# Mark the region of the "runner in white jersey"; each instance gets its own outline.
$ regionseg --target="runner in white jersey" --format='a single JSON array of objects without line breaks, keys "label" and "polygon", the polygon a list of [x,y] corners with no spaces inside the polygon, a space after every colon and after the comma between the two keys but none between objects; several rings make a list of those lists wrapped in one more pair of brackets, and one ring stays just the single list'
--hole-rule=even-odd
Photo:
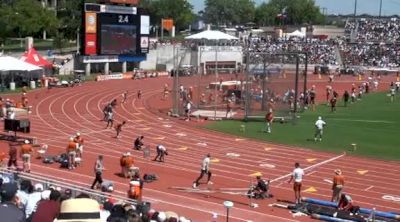
[{"label": "runner in white jersey", "polygon": [[199,185],[199,181],[203,178],[204,174],[207,174],[207,182],[208,184],[212,184],[211,179],[212,174],[210,170],[209,169],[211,155],[210,154],[206,154],[208,155],[203,159],[201,169],[201,173],[199,177],[197,179],[193,184],[193,188],[195,188]]},{"label": "runner in white jersey", "polygon": [[297,204],[301,202],[301,190],[304,173],[303,169],[300,168],[300,164],[299,163],[295,163],[295,169],[294,169],[291,177],[288,183],[291,183],[292,180],[294,180],[294,185],[293,187],[295,195],[295,200],[296,204]]},{"label": "runner in white jersey", "polygon": [[323,117],[319,116],[317,122],[316,120],[315,125],[316,129],[314,137],[314,141],[318,141],[317,140],[319,136],[319,141],[322,141],[323,129],[326,124],[326,122],[322,120],[322,118]]}]

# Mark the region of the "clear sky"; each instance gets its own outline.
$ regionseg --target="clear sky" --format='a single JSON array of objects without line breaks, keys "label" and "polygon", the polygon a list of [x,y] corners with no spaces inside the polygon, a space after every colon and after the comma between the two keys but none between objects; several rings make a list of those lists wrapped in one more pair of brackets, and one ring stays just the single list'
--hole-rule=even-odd
[{"label": "clear sky", "polygon": [[[329,14],[350,14],[354,13],[354,0],[315,0],[317,5],[323,8],[323,7],[327,8]],[[379,15],[379,10],[380,0],[357,0],[357,14],[361,14],[366,13],[374,15]],[[382,15],[392,15],[400,13],[400,0],[382,0]],[[196,12],[204,8],[204,0],[188,0],[194,7],[194,9]],[[253,0],[258,4],[269,0]]]}]

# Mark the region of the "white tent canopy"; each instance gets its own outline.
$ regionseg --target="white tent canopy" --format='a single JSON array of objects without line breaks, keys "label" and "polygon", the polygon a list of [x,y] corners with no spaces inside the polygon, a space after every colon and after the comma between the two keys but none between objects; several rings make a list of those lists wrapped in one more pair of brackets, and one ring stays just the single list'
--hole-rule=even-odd
[{"label": "white tent canopy", "polygon": [[291,33],[288,33],[287,36],[290,37],[305,37],[305,34],[297,30]]},{"label": "white tent canopy", "polygon": [[1,56],[0,59],[0,71],[28,71],[41,70],[42,68],[38,66],[33,65],[25,62],[13,57],[7,56]]},{"label": "white tent canopy", "polygon": [[234,36],[229,35],[220,31],[212,30],[207,30],[196,34],[185,37],[185,39],[198,40],[203,40],[201,39],[210,40],[238,40],[238,38]]}]

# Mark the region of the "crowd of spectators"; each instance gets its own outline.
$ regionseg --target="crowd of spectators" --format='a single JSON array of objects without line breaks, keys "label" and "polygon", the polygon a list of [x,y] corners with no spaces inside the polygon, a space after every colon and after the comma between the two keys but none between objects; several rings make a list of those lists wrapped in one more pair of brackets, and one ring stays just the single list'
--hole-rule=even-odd
[{"label": "crowd of spectators", "polygon": [[251,42],[250,40],[249,49],[252,52],[264,52],[273,54],[276,53],[306,52],[310,53],[309,54],[309,63],[313,64],[332,65],[338,65],[337,57],[336,52],[336,42],[333,40],[306,39],[295,37],[285,38],[274,39],[260,38]]},{"label": "crowd of spectators", "polygon": [[[348,42],[343,41],[339,46],[343,63],[345,65],[371,66],[383,68],[395,68],[400,66],[400,20],[396,18],[390,18],[388,19],[370,19],[348,20],[345,26],[345,34],[348,35]],[[353,32],[353,37],[351,36]]]},{"label": "crowd of spectators", "polygon": [[150,205],[145,202],[141,202],[144,204],[134,204],[128,201],[119,201],[110,197],[105,197],[101,198],[92,194],[90,195],[84,192],[79,192],[69,189],[62,189],[58,187],[46,184],[40,183],[33,184],[31,180],[25,179],[12,180],[3,181],[4,177],[0,177],[0,196],[1,200],[0,209],[1,221],[18,222],[51,222],[55,221],[60,222],[76,221],[121,222],[190,222],[191,220],[179,216],[173,212],[158,212],[153,209],[150,209]]}]

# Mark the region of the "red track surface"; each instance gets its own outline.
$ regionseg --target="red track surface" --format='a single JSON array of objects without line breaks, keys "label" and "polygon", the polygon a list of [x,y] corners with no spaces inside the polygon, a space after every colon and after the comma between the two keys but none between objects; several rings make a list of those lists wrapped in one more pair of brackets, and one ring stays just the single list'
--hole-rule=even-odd
[{"label": "red track surface", "polygon": [[[264,143],[247,139],[243,140],[228,135],[208,131],[193,127],[196,123],[187,124],[180,120],[172,119],[154,110],[155,107],[168,107],[168,102],[160,101],[162,85],[167,81],[171,86],[171,80],[166,78],[155,79],[96,82],[87,83],[80,87],[60,89],[40,90],[29,93],[30,103],[35,107],[30,117],[32,128],[31,136],[37,137],[39,142],[49,144],[49,153],[58,154],[64,151],[70,136],[79,131],[85,140],[84,159],[82,166],[72,171],[61,169],[55,164],[46,166],[35,159],[31,171],[56,179],[72,181],[71,183],[89,186],[93,179],[93,163],[98,154],[105,155],[105,179],[113,180],[117,194],[124,195],[128,187],[128,181],[115,175],[120,172],[119,159],[123,152],[130,151],[135,157],[135,164],[139,166],[142,173],[155,173],[160,176],[159,181],[145,185],[144,199],[152,202],[152,207],[164,211],[173,211],[195,221],[210,221],[212,211],[225,216],[225,210],[221,202],[231,200],[235,205],[230,214],[231,221],[255,221],[259,222],[304,221],[312,221],[307,217],[295,218],[286,210],[267,207],[277,199],[256,201],[260,207],[253,209],[248,207],[248,199],[243,196],[217,193],[205,194],[180,192],[168,188],[172,186],[190,187],[194,179],[198,176],[201,161],[205,154],[211,153],[213,158],[217,158],[220,162],[212,164],[214,188],[245,188],[249,186],[250,174],[261,171],[266,178],[275,179],[292,172],[294,162],[300,162],[303,168],[325,161],[337,156],[337,154],[318,152],[306,149]],[[334,169],[341,168],[346,178],[345,192],[350,193],[358,205],[368,208],[374,207],[383,211],[399,211],[400,203],[382,199],[383,195],[400,196],[400,162],[380,161],[349,156],[346,156],[323,164],[309,172],[304,181],[303,189],[314,188],[315,192],[303,193],[303,196],[329,200],[331,195],[330,184],[323,179],[332,179]],[[115,132],[105,128],[105,123],[101,121],[103,106],[114,98],[121,99],[121,93],[125,90],[130,90],[129,98],[126,104],[120,105],[116,108],[116,122],[128,120],[120,139],[114,139]],[[146,145],[151,145],[153,155],[155,144],[163,144],[170,150],[165,163],[154,162],[143,157],[141,152],[132,150],[133,139],[140,135],[144,135]],[[272,193],[279,199],[293,200],[293,193],[287,177],[272,184]],[[143,100],[137,100],[135,93],[140,88],[143,92]],[[274,164],[275,168],[270,169],[259,167],[260,163]],[[228,158],[225,153],[240,153],[240,158]],[[349,87],[349,82],[344,83],[336,82],[334,88],[342,88],[341,85]],[[358,174],[358,170],[368,170],[364,175]],[[322,87],[319,95],[323,97],[325,92]],[[325,86],[326,82],[321,82],[317,85]],[[221,215],[218,221],[225,221]],[[207,146],[197,145],[205,142]],[[179,133],[187,135],[179,137]],[[3,146],[0,151],[6,151]]]}]

